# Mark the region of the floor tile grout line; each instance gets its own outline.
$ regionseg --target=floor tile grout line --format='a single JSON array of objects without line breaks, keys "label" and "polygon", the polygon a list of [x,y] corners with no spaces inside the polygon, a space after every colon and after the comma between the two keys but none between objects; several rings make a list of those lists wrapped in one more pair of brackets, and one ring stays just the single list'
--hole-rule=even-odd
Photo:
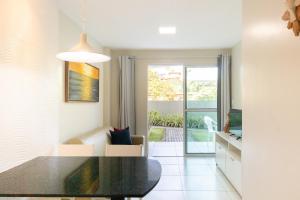
[{"label": "floor tile grout line", "polygon": [[[228,198],[232,200],[238,200],[232,196],[236,194],[236,192],[237,191],[231,190],[223,176],[220,175],[215,167],[215,163],[211,163],[210,164],[211,160],[205,164],[200,162],[201,163],[185,162],[185,160],[189,160],[181,157],[180,157],[175,157],[174,162],[172,161],[174,163],[164,163],[160,165],[163,165],[176,166],[175,169],[177,168],[178,172],[178,174],[171,175],[163,175],[161,176],[170,177],[179,177],[179,185],[181,189],[177,189],[173,190],[169,189],[157,189],[153,190],[159,192],[176,191],[183,192],[183,193],[195,191],[193,192],[220,192],[225,193]],[[216,184],[218,188],[212,189],[190,189],[186,188],[184,182],[184,178],[192,177],[214,177],[218,180]],[[195,175],[189,174],[185,174],[184,169],[187,166],[192,166],[192,168],[196,166],[207,167],[208,171],[211,173],[207,174],[199,174]],[[200,186],[203,187],[211,187],[208,185],[206,186]],[[156,157],[158,161],[159,161],[159,157]],[[180,168],[181,166],[183,169],[182,171]],[[183,163],[181,159],[183,159]],[[155,159],[155,157],[152,158]]]},{"label": "floor tile grout line", "polygon": [[160,190],[156,189],[158,190],[152,190],[155,191],[193,191],[197,192],[195,191],[204,192],[217,192],[232,193],[237,193],[233,191],[230,191],[218,189],[214,189],[210,190],[206,189],[179,189],[181,190],[175,189],[172,190],[168,189],[164,189],[166,190],[158,189]]}]

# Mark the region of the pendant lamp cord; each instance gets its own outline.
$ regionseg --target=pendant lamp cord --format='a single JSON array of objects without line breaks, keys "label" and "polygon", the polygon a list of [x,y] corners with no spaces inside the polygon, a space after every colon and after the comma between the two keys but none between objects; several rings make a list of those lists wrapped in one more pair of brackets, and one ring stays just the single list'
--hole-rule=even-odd
[{"label": "pendant lamp cord", "polygon": [[82,32],[85,33],[86,33],[86,29],[87,13],[87,0],[81,0],[80,3],[80,16],[82,28]]}]

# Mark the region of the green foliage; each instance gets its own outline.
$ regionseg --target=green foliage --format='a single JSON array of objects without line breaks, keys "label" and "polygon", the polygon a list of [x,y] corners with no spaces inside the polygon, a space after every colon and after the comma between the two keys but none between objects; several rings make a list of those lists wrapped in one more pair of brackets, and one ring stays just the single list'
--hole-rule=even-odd
[{"label": "green foliage", "polygon": [[217,82],[213,80],[194,80],[192,81],[188,81],[187,89],[188,95],[188,99],[191,100],[211,101],[213,101],[217,99]]},{"label": "green foliage", "polygon": [[206,128],[206,126],[204,122],[203,118],[201,118],[194,116],[196,117],[190,116],[187,119],[186,126],[187,124],[187,128],[191,128],[204,129]]},{"label": "green foliage", "polygon": [[[173,78],[164,78],[159,75],[154,69],[149,69],[148,74],[148,100],[157,101],[166,101],[183,100],[183,84],[182,79],[177,78],[171,79]],[[216,101],[217,97],[217,80],[187,80],[187,93],[189,101]]]},{"label": "green foliage", "polygon": [[151,128],[148,139],[149,139],[149,141],[157,142],[158,141],[162,141],[165,135],[165,129],[163,128]]},{"label": "green foliage", "polygon": [[201,142],[205,141],[207,142],[211,142],[213,139],[208,133],[206,129],[189,129],[188,132],[189,132],[188,136],[188,141],[194,141]]},{"label": "green foliage", "polygon": [[160,113],[156,111],[150,111],[149,114],[149,125],[154,126],[161,126],[162,122],[162,117]]},{"label": "green foliage", "polygon": [[[172,127],[176,127],[181,128],[183,127],[184,119],[182,115],[176,114],[168,115],[164,115],[160,113],[157,111],[150,111],[149,114],[149,125],[152,126],[157,126]],[[196,116],[189,116],[187,119],[187,128],[206,129],[206,126],[204,122],[202,117]]]},{"label": "green foliage", "polygon": [[[212,139],[209,135],[207,131],[207,128],[202,118],[203,117],[189,115],[187,121],[187,126],[189,134],[187,135],[189,136],[188,140],[191,141],[212,141]],[[174,127],[183,128],[183,120],[184,122],[183,116],[178,114],[170,115],[163,115],[160,113],[156,111],[150,111],[149,114],[149,122],[150,126]],[[152,141],[161,141],[164,137],[165,133],[165,129],[164,128],[154,127],[156,128],[151,128],[149,135],[149,140]]]},{"label": "green foliage", "polygon": [[182,128],[183,126],[183,116],[179,115],[180,114],[167,115],[163,115],[156,111],[150,111],[149,114],[149,125],[154,126],[160,126],[171,127],[175,127]]},{"label": "green foliage", "polygon": [[179,84],[175,84],[170,81],[166,80],[162,80],[157,73],[153,70],[149,70],[148,75],[148,98],[151,100],[161,100],[174,101],[176,96],[176,85],[178,85]]}]

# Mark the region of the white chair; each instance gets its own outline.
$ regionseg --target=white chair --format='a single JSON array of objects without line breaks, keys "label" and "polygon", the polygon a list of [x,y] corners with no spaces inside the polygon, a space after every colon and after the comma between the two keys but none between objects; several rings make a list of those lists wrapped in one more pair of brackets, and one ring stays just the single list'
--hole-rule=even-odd
[{"label": "white chair", "polygon": [[141,145],[110,145],[108,144],[106,145],[105,156],[114,157],[138,157],[143,156],[143,146]]},{"label": "white chair", "polygon": [[217,130],[217,124],[212,118],[208,116],[204,116],[204,121],[207,127],[207,128],[210,138],[214,139],[215,133]]},{"label": "white chair", "polygon": [[94,156],[94,146],[92,145],[74,144],[61,144],[63,145],[59,145],[57,149],[57,156],[68,156],[77,157]]},{"label": "white chair", "polygon": [[132,136],[131,135],[131,139],[133,144],[131,145],[118,145],[106,144],[105,151],[105,156],[114,157],[137,157],[144,156],[144,136],[136,135]]}]

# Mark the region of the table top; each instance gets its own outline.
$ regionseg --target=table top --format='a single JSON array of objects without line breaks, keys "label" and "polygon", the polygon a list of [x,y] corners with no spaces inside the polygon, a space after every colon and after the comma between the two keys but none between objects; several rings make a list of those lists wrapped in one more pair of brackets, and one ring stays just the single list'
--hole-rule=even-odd
[{"label": "table top", "polygon": [[161,174],[161,165],[155,160],[148,159],[144,157],[38,157],[21,165],[4,172],[0,174],[0,197],[111,197],[115,198],[124,197],[143,197],[153,189],[159,181]]}]

